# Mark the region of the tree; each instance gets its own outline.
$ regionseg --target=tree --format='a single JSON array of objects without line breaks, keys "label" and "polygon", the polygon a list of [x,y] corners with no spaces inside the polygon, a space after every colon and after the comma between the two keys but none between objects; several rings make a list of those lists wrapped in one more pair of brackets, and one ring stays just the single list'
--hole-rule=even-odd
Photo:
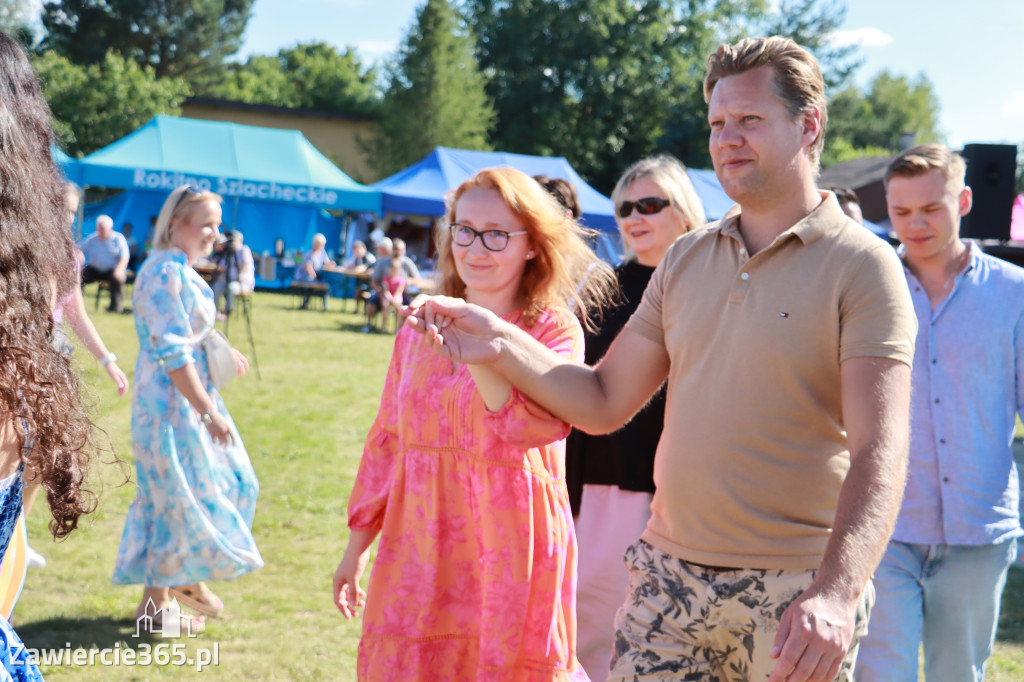
[{"label": "tree", "polygon": [[862,61],[856,58],[857,47],[853,45],[837,46],[832,44],[831,34],[844,24],[846,12],[845,4],[837,0],[782,0],[775,11],[767,16],[761,34],[786,36],[812,52],[818,60],[827,86],[831,88],[838,88],[847,83],[855,70],[860,66]]},{"label": "tree", "polygon": [[495,114],[485,91],[486,82],[473,56],[474,39],[459,16],[446,0],[428,0],[418,12],[416,21],[407,35],[396,59],[388,65],[388,83],[372,138],[363,144],[373,164],[383,176],[407,166],[425,156],[437,145],[478,150],[490,149],[487,138]]},{"label": "tree", "polygon": [[229,65],[227,78],[209,93],[215,97],[235,101],[274,106],[291,107],[297,106],[297,98],[293,82],[285,72],[280,60],[276,57],[264,55],[253,55],[243,64]]},{"label": "tree", "polygon": [[29,0],[1,0],[0,5],[0,30],[27,45],[32,42],[32,33],[30,25],[34,12],[33,3]]},{"label": "tree", "polygon": [[212,95],[238,101],[286,107],[319,109],[369,115],[375,112],[380,99],[376,69],[364,66],[352,47],[341,54],[332,46],[322,42],[312,42],[280,50],[277,56],[253,56],[243,65],[230,66],[230,75],[223,84],[213,89]]},{"label": "tree", "polygon": [[823,166],[862,156],[888,155],[899,151],[902,134],[913,133],[915,144],[942,140],[938,130],[939,104],[931,83],[923,73],[912,79],[883,70],[872,79],[865,94],[852,85],[837,92],[829,101],[829,122],[825,149],[823,155]]},{"label": "tree", "polygon": [[134,61],[141,67],[151,67],[158,78],[179,77],[186,79],[196,92],[202,92],[220,79],[225,58],[238,52],[254,0],[46,0],[42,10],[42,21],[47,34],[41,47],[53,49],[78,65],[93,65],[103,63],[109,50]]},{"label": "tree", "polygon": [[157,78],[152,68],[141,68],[134,62],[110,52],[99,65],[80,66],[49,50],[34,58],[33,64],[53,113],[55,127],[70,155],[81,156],[114,142],[147,122],[157,114],[180,115],[180,104],[189,93],[187,84],[179,78]]},{"label": "tree", "polygon": [[565,156],[590,182],[607,191],[624,164],[653,151],[664,126],[665,114],[692,78],[697,63],[681,35],[686,31],[673,12],[672,1],[580,0],[571,3],[552,0],[469,0],[466,4],[472,26],[478,37],[478,59],[488,77],[497,115],[493,141],[498,148],[514,152]]},{"label": "tree", "polygon": [[707,56],[722,42],[734,42],[745,35],[784,34],[827,56],[831,77],[840,82],[848,75],[848,52],[832,50],[825,36],[842,21],[843,11],[834,0],[820,10],[815,9],[820,0],[792,0],[772,13],[764,0],[465,0],[466,13],[478,38],[478,59],[490,82],[489,90],[498,114],[493,140],[499,148],[527,153],[564,155],[597,189],[608,192],[623,169],[638,158],[659,151],[669,151],[691,166],[706,167],[708,130],[702,88]]}]

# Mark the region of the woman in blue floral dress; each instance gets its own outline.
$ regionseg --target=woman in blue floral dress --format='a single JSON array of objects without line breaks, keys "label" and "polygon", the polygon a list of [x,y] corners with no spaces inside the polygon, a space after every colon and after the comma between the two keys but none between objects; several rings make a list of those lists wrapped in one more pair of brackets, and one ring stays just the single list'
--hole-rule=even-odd
[{"label": "woman in blue floral dress", "polygon": [[[21,510],[24,492],[41,485],[51,512],[50,531],[55,538],[64,538],[77,527],[79,517],[95,509],[95,496],[81,487],[87,478],[92,425],[80,406],[78,378],[70,357],[56,347],[52,311],[57,301],[66,298],[77,284],[73,245],[65,223],[63,179],[50,156],[54,140],[49,110],[25,54],[16,41],[0,32],[0,258],[0,468],[0,557],[5,553]],[[42,680],[8,621],[0,615],[0,680]]]},{"label": "woman in blue floral dress", "polygon": [[[144,593],[136,615],[149,614],[158,620],[173,598],[203,615],[192,621],[193,633],[204,616],[218,616],[224,606],[203,581],[234,579],[264,565],[251,533],[258,483],[243,443],[211,378],[202,342],[213,329],[216,313],[213,292],[191,266],[199,257],[210,254],[221,226],[221,196],[186,185],[171,193],[158,216],[153,238],[154,248],[137,275],[131,300],[140,349],[135,375],[132,412],[132,440],[138,486],[137,495],[129,510],[113,576],[114,584],[144,584]],[[233,349],[239,375],[248,369],[246,359]]]}]

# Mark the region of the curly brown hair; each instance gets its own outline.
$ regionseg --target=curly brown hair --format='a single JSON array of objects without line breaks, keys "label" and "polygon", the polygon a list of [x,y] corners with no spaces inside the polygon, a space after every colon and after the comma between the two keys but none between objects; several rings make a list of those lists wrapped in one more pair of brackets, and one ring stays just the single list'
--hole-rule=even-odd
[{"label": "curly brown hair", "polygon": [[28,60],[17,41],[0,32],[0,366],[5,377],[0,383],[0,408],[6,412],[6,422],[16,430],[27,480],[37,481],[44,487],[53,518],[48,526],[55,539],[64,537],[77,527],[79,516],[95,509],[96,496],[85,489],[93,425],[82,407],[78,380],[69,356],[53,347],[53,306],[77,286],[77,267],[71,235],[65,223],[64,180],[50,156],[54,138],[49,110]]}]

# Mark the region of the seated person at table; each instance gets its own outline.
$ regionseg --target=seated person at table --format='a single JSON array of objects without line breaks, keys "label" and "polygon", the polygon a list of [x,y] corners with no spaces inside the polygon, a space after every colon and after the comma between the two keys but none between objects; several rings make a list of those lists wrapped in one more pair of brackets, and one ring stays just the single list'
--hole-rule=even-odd
[{"label": "seated person at table", "polygon": [[243,244],[243,234],[238,231],[230,231],[223,234],[212,256],[212,260],[217,267],[217,271],[213,284],[214,296],[218,311],[218,318],[223,319],[234,311],[234,297],[241,293],[251,293],[255,286],[255,265],[251,250]]},{"label": "seated person at table", "polygon": [[100,215],[96,222],[96,232],[82,241],[79,247],[85,259],[85,265],[81,273],[81,282],[82,286],[98,281],[106,281],[110,289],[111,301],[107,312],[123,313],[122,295],[130,255],[128,245],[124,236],[113,230],[113,221],[108,215]]},{"label": "seated person at table", "polygon": [[[305,254],[296,270],[293,278],[294,282],[301,283],[316,282],[320,281],[320,272],[324,266],[334,267],[334,262],[330,260],[326,251],[326,238],[322,233],[318,233],[313,237],[311,250]],[[301,309],[307,309],[310,296],[308,291],[304,295]]]},{"label": "seated person at table", "polygon": [[352,255],[343,261],[342,267],[348,270],[358,270],[362,271],[367,269],[375,264],[377,260],[375,256],[369,253],[365,243],[357,239],[352,246]]},{"label": "seated person at table", "polygon": [[406,286],[403,295],[403,303],[407,304],[412,296],[419,292],[410,281],[420,279],[420,274],[414,262],[406,256],[406,243],[401,239],[393,239],[391,257],[379,259],[375,265],[370,280],[372,290],[371,295],[365,304],[366,316],[366,323],[362,330],[364,333],[371,332],[373,325],[373,321],[380,308],[382,295],[383,279],[389,270],[391,261],[396,260],[400,262],[402,273],[406,280]]},{"label": "seated person at table", "polygon": [[375,253],[375,264],[388,259],[392,252],[393,247],[392,240],[386,236],[375,243],[374,249]]},{"label": "seated person at table", "polygon": [[[368,251],[366,244],[362,241],[356,240],[352,246],[352,255],[343,261],[342,266],[349,274],[366,272],[377,262],[377,258]],[[346,297],[354,298],[362,292],[370,292],[370,286],[368,280],[364,279],[350,278],[346,287]],[[387,251],[390,253],[390,244]]]}]

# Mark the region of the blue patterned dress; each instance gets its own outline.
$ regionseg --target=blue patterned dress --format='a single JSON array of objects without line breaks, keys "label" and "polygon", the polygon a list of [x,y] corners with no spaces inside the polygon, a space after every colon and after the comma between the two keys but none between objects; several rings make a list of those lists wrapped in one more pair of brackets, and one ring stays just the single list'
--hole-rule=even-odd
[{"label": "blue patterned dress", "polygon": [[[29,662],[22,642],[6,619],[0,616],[0,679],[30,682],[43,679],[37,668]],[[16,473],[0,481],[0,558],[6,553],[22,508],[23,490],[23,465]]]},{"label": "blue patterned dress", "polygon": [[[216,312],[212,291],[188,263],[181,250],[154,250],[141,267],[131,296],[140,350],[135,374],[131,428],[138,492],[129,510],[113,576],[113,583],[165,587],[194,584],[199,581],[233,579],[260,567],[264,564],[251,533],[258,488],[257,479],[243,444],[221,398],[209,377],[206,357],[200,342],[213,327]],[[234,444],[227,446],[215,444],[196,411],[172,383],[169,372],[192,362],[218,410],[230,423]]]}]

